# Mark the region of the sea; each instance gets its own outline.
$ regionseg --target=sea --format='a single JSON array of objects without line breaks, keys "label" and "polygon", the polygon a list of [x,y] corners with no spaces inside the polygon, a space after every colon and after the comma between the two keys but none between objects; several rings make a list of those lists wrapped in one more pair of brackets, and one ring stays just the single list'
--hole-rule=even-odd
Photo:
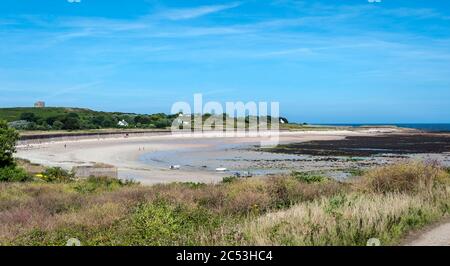
[{"label": "sea", "polygon": [[371,123],[364,124],[360,123],[362,124],[322,124],[320,125],[339,126],[350,126],[354,127],[367,126],[395,126],[405,128],[409,128],[416,129],[429,132],[450,132],[450,123],[410,123],[388,124],[390,123],[384,124],[379,123],[377,124],[369,124]]}]

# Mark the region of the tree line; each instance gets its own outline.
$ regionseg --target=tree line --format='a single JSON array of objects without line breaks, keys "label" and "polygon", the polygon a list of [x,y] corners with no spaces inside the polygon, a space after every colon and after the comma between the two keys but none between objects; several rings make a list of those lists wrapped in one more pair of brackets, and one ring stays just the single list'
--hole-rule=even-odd
[{"label": "tree line", "polygon": [[114,128],[165,128],[171,126],[173,119],[177,116],[164,114],[140,115],[108,113],[91,114],[89,115],[72,112],[46,117],[30,112],[25,112],[20,115],[20,120],[9,123],[11,126],[17,129],[28,130],[72,130],[91,129]]}]

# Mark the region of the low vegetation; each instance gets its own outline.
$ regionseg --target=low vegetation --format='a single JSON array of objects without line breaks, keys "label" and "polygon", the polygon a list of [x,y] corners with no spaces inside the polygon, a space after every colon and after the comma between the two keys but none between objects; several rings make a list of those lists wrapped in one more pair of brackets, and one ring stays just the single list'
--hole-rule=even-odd
[{"label": "low vegetation", "polygon": [[325,182],[330,179],[319,174],[304,172],[295,172],[291,174],[298,180],[302,182],[309,183],[318,183]]},{"label": "low vegetation", "polygon": [[352,183],[352,189],[345,193],[340,193],[330,197],[321,197],[312,201],[299,203],[289,209],[265,215],[256,220],[245,223],[242,227],[242,234],[246,237],[238,244],[275,245],[365,245],[368,239],[377,238],[385,245],[396,244],[407,232],[418,228],[449,215],[450,211],[450,174],[436,163],[408,162],[373,169],[366,171],[362,178]]},{"label": "low vegetation", "polygon": [[69,238],[77,238],[85,245],[365,245],[369,238],[377,237],[385,244],[395,244],[408,232],[448,215],[450,211],[450,174],[437,164],[431,163],[411,162],[367,170],[363,177],[349,183],[342,183],[328,179],[321,179],[297,173],[287,176],[260,178],[230,179],[219,184],[175,183],[149,187],[107,178],[92,178],[85,180],[65,180],[54,182],[0,182],[0,243],[4,245],[64,245]]},{"label": "low vegetation", "polygon": [[[147,115],[147,114],[122,113],[118,112],[101,112],[80,108],[46,107],[44,108],[0,108],[0,120],[4,120],[8,122],[11,127],[19,130],[44,131],[67,130],[71,131],[76,130],[104,129],[121,128],[158,129],[164,129],[172,126],[174,120],[182,128],[186,125],[193,126],[194,115],[186,115],[181,117],[177,114],[169,114],[160,113]],[[232,123],[229,125],[234,128],[237,124],[237,118],[232,118],[225,114],[221,115],[214,115],[206,113],[200,119],[206,124],[210,124],[212,128],[219,127],[221,121],[223,124],[222,128],[227,126],[227,121]],[[289,127],[287,118],[280,118],[283,127]],[[243,121],[248,129],[250,120],[249,115]],[[270,124],[271,117],[267,115],[267,120]],[[303,125],[292,125],[292,127],[303,127]],[[255,119],[259,122],[259,117]]]},{"label": "low vegetation", "polygon": [[10,126],[20,130],[72,130],[91,129],[114,128],[165,128],[171,126],[172,122],[178,115],[155,114],[149,115],[142,115],[129,113],[109,112],[99,112],[87,109],[77,108],[48,107],[44,108],[0,108],[0,120],[3,119],[9,122]]}]

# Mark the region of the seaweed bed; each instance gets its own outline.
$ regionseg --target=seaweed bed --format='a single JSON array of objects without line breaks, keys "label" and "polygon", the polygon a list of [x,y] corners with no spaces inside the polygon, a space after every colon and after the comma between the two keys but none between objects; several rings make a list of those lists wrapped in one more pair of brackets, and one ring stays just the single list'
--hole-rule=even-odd
[{"label": "seaweed bed", "polygon": [[337,140],[315,141],[300,143],[295,143],[278,146],[269,150],[270,152],[290,154],[326,156],[356,156],[365,157],[374,155],[389,154],[407,154],[430,153],[439,153],[450,152],[450,134],[442,134],[422,133],[420,134],[401,134],[395,135],[365,136],[350,136],[342,140]]}]

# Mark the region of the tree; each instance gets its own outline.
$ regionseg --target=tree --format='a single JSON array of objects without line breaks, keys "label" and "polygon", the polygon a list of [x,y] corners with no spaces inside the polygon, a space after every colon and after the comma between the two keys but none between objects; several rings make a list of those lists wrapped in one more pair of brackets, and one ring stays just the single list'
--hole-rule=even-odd
[{"label": "tree", "polygon": [[31,122],[35,122],[39,119],[38,118],[34,113],[28,112],[24,112],[26,113],[22,113],[20,117],[21,120],[25,120]]},{"label": "tree", "polygon": [[160,120],[159,120],[155,122],[155,126],[158,128],[165,128],[171,126],[171,124],[172,124],[170,120],[166,119],[162,119]]},{"label": "tree", "polygon": [[15,146],[19,138],[18,132],[14,129],[9,127],[6,121],[0,121],[0,168],[8,167],[10,166],[14,166],[14,160],[13,155],[16,151]]},{"label": "tree", "polygon": [[98,126],[101,127],[105,119],[105,116],[101,115],[102,116],[96,116],[91,119],[91,120],[93,124]]},{"label": "tree", "polygon": [[64,120],[65,118],[65,116],[59,115],[55,116],[52,116],[47,118],[46,121],[48,125],[53,125],[56,121],[60,121],[60,122]]},{"label": "tree", "polygon": [[137,124],[148,124],[152,122],[152,119],[149,117],[147,116],[139,115],[134,118],[134,122]]},{"label": "tree", "polygon": [[72,117],[68,117],[64,120],[64,124],[63,129],[68,130],[75,130],[80,129],[80,120],[78,118]]},{"label": "tree", "polygon": [[77,113],[73,112],[69,112],[71,113],[68,113],[66,117],[69,118],[74,118],[79,119],[80,117]]},{"label": "tree", "polygon": [[55,120],[57,121],[54,121],[52,125],[52,129],[57,130],[59,130],[63,128],[64,127],[64,123],[60,122],[62,121]]},{"label": "tree", "polygon": [[117,124],[117,122],[111,117],[105,117],[105,118],[101,125],[104,128],[111,128],[116,126]]}]

